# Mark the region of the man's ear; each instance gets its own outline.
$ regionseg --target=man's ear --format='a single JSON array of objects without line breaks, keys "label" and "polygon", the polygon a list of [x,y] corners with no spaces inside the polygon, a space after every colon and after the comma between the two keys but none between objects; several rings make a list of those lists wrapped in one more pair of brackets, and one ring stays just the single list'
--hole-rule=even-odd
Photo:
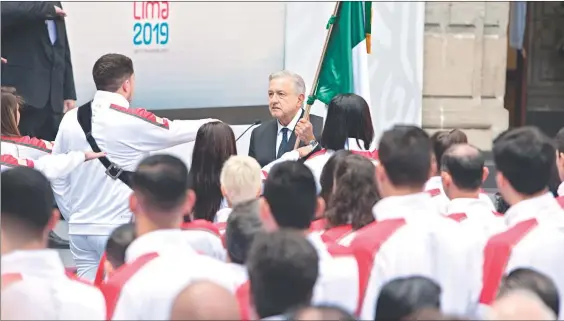
[{"label": "man's ear", "polygon": [[138,209],[138,201],[136,195],[135,197],[135,193],[131,193],[130,197],[129,198],[129,207],[131,212],[135,215]]},{"label": "man's ear", "polygon": [[315,219],[323,217],[326,208],[326,204],[323,198],[318,196],[317,199],[317,204],[315,214]]},{"label": "man's ear", "polygon": [[504,188],[506,184],[506,180],[502,173],[498,171],[495,178],[496,184],[498,188],[499,189]]},{"label": "man's ear", "polygon": [[259,214],[260,218],[264,225],[266,230],[269,231],[274,231],[278,229],[278,226],[271,212],[270,206],[264,197],[260,197],[259,200]]},{"label": "man's ear", "polygon": [[227,199],[228,198],[227,196],[227,192],[223,185],[220,185],[220,189],[223,197]]},{"label": "man's ear", "polygon": [[53,209],[52,212],[51,217],[48,222],[48,227],[49,231],[51,231],[55,228],[58,223],[60,219],[60,211],[57,209]]},{"label": "man's ear", "polygon": [[301,108],[303,105],[303,103],[305,99],[305,94],[300,94],[298,97],[298,104]]},{"label": "man's ear", "polygon": [[183,213],[185,213],[185,215],[192,213],[193,208],[195,204],[197,198],[195,193],[192,189],[188,189],[186,193],[186,199],[184,203]]},{"label": "man's ear", "polygon": [[449,173],[445,171],[441,171],[441,179],[444,186],[450,186],[452,183],[452,177]]},{"label": "man's ear", "polygon": [[489,175],[489,170],[485,165],[483,168],[482,181],[482,183],[484,183],[488,177]]}]

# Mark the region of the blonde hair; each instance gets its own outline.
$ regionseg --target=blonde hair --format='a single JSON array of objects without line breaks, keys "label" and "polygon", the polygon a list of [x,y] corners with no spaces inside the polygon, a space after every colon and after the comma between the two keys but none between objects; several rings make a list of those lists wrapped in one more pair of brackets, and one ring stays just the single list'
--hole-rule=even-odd
[{"label": "blonde hair", "polygon": [[248,156],[236,155],[231,157],[224,163],[220,177],[220,182],[226,198],[232,205],[249,200],[255,199],[260,191],[262,182],[261,177],[261,167],[255,159]]}]

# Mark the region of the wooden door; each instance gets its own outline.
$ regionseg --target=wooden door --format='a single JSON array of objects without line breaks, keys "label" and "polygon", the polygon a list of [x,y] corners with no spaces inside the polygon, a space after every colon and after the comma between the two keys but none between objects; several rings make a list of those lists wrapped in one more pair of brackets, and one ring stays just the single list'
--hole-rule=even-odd
[{"label": "wooden door", "polygon": [[528,2],[528,38],[526,42],[527,53],[526,62],[526,104],[525,112],[526,124],[538,126],[549,135],[553,136],[560,128],[564,127],[564,5],[560,2],[541,2]]}]

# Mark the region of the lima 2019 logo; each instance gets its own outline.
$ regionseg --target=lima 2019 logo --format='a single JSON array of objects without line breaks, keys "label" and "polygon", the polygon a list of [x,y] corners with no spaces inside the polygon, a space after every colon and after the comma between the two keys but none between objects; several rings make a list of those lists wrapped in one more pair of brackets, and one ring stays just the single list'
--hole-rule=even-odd
[{"label": "lima 2019 logo", "polygon": [[170,13],[169,1],[135,1],[133,4],[133,16],[134,20],[133,31],[133,43],[136,48],[159,49],[169,43],[170,37],[168,20]]}]

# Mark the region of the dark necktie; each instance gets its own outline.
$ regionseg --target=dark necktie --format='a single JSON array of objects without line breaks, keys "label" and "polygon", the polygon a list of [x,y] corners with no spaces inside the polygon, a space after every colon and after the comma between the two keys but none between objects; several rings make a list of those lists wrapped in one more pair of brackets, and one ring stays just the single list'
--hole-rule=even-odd
[{"label": "dark necktie", "polygon": [[282,138],[277,154],[277,159],[280,158],[285,151],[287,143],[288,143],[288,128],[283,128],[281,129],[282,133]]}]

